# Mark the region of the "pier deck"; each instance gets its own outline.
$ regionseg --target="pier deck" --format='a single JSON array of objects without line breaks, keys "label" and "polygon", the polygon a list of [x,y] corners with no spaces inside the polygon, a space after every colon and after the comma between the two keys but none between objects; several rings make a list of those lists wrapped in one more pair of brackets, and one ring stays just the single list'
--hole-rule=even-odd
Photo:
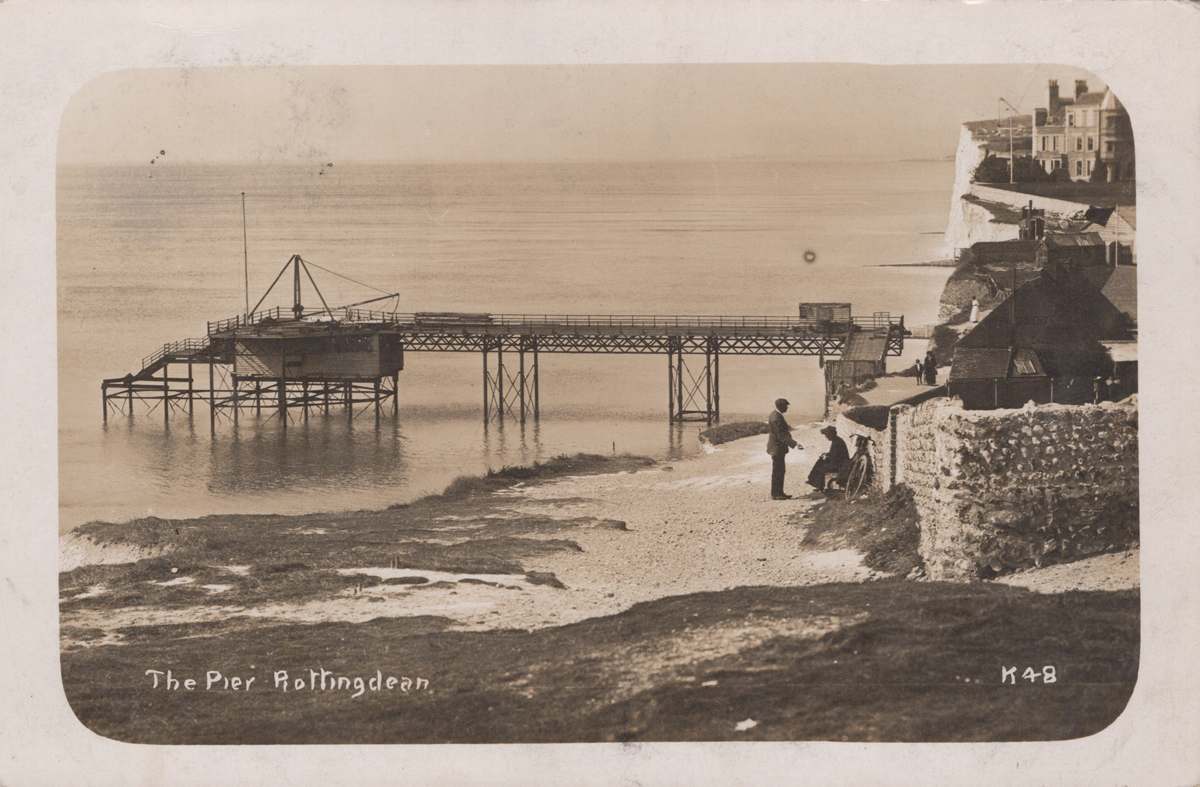
[{"label": "pier deck", "polygon": [[[703,420],[710,423],[719,417],[719,359],[721,355],[839,356],[851,335],[865,333],[886,339],[886,355],[900,356],[906,334],[902,317],[895,321],[887,312],[838,320],[751,316],[485,314],[457,312],[387,312],[350,308],[299,313],[276,308],[207,324],[207,337],[171,343],[144,359],[139,372],[102,381],[105,419],[112,408],[132,415],[134,399],[163,405],[164,418],[184,406],[190,415],[195,399],[208,402],[213,424],[220,412],[229,411],[235,421],[240,408],[276,408],[286,424],[288,409],[344,406],[353,417],[357,403],[374,407],[376,414],[389,398],[395,410],[398,375],[406,352],[479,352],[483,360],[485,421],[539,417],[538,360],[540,353],[611,354],[659,354],[668,356],[669,419],[673,421]],[[300,370],[315,348],[326,355],[351,346],[399,347],[400,359],[389,371],[364,371],[342,364],[338,373]],[[198,387],[192,373],[196,364],[208,365],[208,387]],[[170,377],[170,365],[188,365],[186,377]],[[263,346],[286,348],[265,360]]]}]

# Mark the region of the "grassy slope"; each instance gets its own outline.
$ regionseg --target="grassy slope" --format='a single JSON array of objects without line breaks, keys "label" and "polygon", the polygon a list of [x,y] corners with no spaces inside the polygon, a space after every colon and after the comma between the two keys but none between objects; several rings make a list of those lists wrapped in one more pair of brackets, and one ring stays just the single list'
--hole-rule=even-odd
[{"label": "grassy slope", "polygon": [[[888,581],[795,588],[747,588],[677,597],[638,605],[619,615],[538,631],[450,632],[435,618],[380,620],[359,624],[164,627],[140,633],[130,644],[77,651],[63,657],[64,682],[71,705],[95,732],[121,740],[152,743],[525,742],[666,740],[763,740],[986,741],[1067,739],[1097,732],[1117,717],[1131,694],[1137,671],[1139,603],[1136,591],[1038,595],[1005,586]],[[411,693],[283,692],[270,687],[272,669],[303,676],[311,668],[349,675],[395,675],[429,679],[429,690]],[[206,670],[259,677],[252,691],[152,691],[144,671],[150,667],[201,680]],[[856,622],[815,639],[788,633],[821,616],[859,616]],[[1040,672],[1047,663],[1057,667],[1056,683],[1021,681],[1026,666]],[[1018,685],[1001,684],[1003,666],[1017,666]],[[775,627],[781,635],[755,639],[745,632]],[[741,733],[734,726],[749,718],[758,724]]]},{"label": "grassy slope", "polygon": [[835,495],[805,513],[793,515],[793,519],[806,528],[801,544],[829,549],[851,548],[863,555],[863,564],[878,571],[904,576],[923,564],[919,555],[919,516],[910,489],[899,485],[884,495],[872,491],[850,500]]},{"label": "grassy slope", "polygon": [[[889,581],[794,588],[757,587],[669,598],[638,605],[619,615],[536,631],[458,632],[441,618],[378,619],[365,623],[274,623],[238,615],[218,622],[131,627],[121,630],[125,645],[99,644],[63,653],[62,670],[67,698],[83,722],[99,734],[125,741],[153,743],[492,742],[769,739],[786,740],[1027,740],[1072,738],[1096,732],[1118,716],[1132,690],[1138,663],[1138,595],[1135,591],[1042,596],[1003,586]],[[494,506],[473,481],[456,486],[465,497],[436,496],[386,511],[300,517],[211,517],[183,522],[145,520],[132,526],[94,525],[89,529],[97,539],[172,546],[171,557],[117,566],[83,568],[60,576],[67,598],[97,580],[111,585],[106,595],[64,602],[64,610],[136,605],[256,604],[330,597],[354,580],[336,575],[336,566],[396,564],[455,570],[520,570],[520,559],[539,550],[578,549],[572,541],[550,537],[565,527],[622,526],[620,522],[487,519],[489,538],[444,545],[420,540],[460,526],[474,532]],[[808,525],[818,543],[847,542],[877,555],[880,569],[902,571],[905,531],[898,527],[895,544],[872,527],[879,515],[903,525],[906,506],[889,501],[828,504],[824,527]],[[376,674],[426,678],[430,689],[405,695],[398,692],[282,692],[270,686],[274,669],[304,676],[310,668],[368,678]],[[207,670],[258,678],[252,691],[151,691],[147,668],[202,681]],[[200,577],[224,563],[253,566],[234,590],[212,596],[190,586],[147,587],[147,579],[169,580],[171,566]],[[1000,685],[1001,666],[1041,669],[1047,663],[1057,667],[1057,683]],[[318,549],[301,531],[326,527]],[[748,718],[758,724],[740,733],[734,726]],[[587,466],[627,470],[622,461]],[[582,466],[568,461],[560,470],[580,473]],[[815,624],[825,636],[802,632]]]},{"label": "grassy slope", "polygon": [[[620,521],[573,518],[489,516],[503,513],[503,504],[488,498],[488,492],[518,483],[532,483],[565,475],[639,470],[654,463],[641,457],[580,455],[559,458],[525,468],[506,468],[483,477],[462,477],[451,483],[446,492],[384,510],[284,516],[219,515],[189,520],[141,519],[126,523],[90,523],[75,531],[101,544],[116,543],[167,550],[164,556],[124,564],[83,566],[60,574],[61,611],[122,607],[148,604],[175,609],[198,605],[259,605],[329,598],[362,581],[360,577],[339,575],[337,568],[389,567],[470,573],[521,574],[523,559],[557,551],[580,549],[571,539],[552,537],[579,527],[625,527]],[[210,594],[201,587],[206,584],[232,585],[226,593]],[[107,592],[90,598],[73,598],[100,584]],[[179,577],[191,577],[191,584],[160,586]],[[232,574],[226,566],[249,566],[245,574]]]}]

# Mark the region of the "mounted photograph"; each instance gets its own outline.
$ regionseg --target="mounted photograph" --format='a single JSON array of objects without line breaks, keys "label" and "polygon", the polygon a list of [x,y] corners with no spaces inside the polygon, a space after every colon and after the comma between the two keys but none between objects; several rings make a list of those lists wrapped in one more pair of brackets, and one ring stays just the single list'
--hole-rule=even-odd
[{"label": "mounted photograph", "polygon": [[61,116],[56,174],[59,625],[62,688],[79,722],[105,739],[144,744],[588,743],[698,741],[1006,742],[1072,740],[1101,732],[1123,712],[1138,678],[1140,643],[1137,222],[1134,126],[1120,97],[1096,75],[1069,65],[777,64],[208,67],[113,70],[82,85]]}]

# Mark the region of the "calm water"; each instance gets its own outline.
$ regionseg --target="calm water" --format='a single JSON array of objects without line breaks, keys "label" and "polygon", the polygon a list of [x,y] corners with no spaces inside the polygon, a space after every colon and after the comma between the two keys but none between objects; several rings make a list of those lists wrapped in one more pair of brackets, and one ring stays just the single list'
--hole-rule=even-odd
[{"label": "calm water", "polygon": [[[793,315],[800,301],[851,301],[856,314],[888,310],[912,325],[933,322],[947,269],[873,266],[939,259],[953,178],[953,163],[752,163],[525,165],[360,165],[312,166],[201,166],[62,169],[58,181],[58,256],[61,530],[95,519],[120,520],[147,515],[175,517],[228,512],[298,512],[378,507],[439,490],[454,476],[579,451],[629,451],[666,459],[697,452],[696,425],[668,426],[665,357],[542,355],[540,424],[483,427],[480,357],[472,354],[406,353],[398,416],[313,416],[283,429],[275,421],[244,414],[238,429],[223,424],[211,435],[206,407],[198,403],[193,424],[177,414],[165,429],[160,411],[101,421],[100,379],[137,371],[141,359],[169,341],[205,335],[205,321],[235,316],[244,309],[241,192],[246,192],[251,300],[257,300],[292,253],[349,277],[401,295],[395,310],[527,313]],[[791,400],[793,424],[821,416],[821,373],[814,358],[730,357],[720,363],[724,420],[764,416],[778,395]],[[360,301],[377,293],[315,271],[330,305]],[[288,289],[263,305],[288,305]]]}]

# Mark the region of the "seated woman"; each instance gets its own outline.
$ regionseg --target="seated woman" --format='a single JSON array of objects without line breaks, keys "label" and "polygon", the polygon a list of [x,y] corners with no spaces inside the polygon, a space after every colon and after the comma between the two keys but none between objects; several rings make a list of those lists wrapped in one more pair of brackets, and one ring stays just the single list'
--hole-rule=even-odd
[{"label": "seated woman", "polygon": [[807,483],[814,487],[819,492],[824,492],[826,474],[834,473],[841,476],[848,464],[850,457],[846,444],[837,434],[835,427],[827,426],[821,430],[821,434],[827,437],[830,441],[830,449],[820,457],[814,465],[807,479]]}]

